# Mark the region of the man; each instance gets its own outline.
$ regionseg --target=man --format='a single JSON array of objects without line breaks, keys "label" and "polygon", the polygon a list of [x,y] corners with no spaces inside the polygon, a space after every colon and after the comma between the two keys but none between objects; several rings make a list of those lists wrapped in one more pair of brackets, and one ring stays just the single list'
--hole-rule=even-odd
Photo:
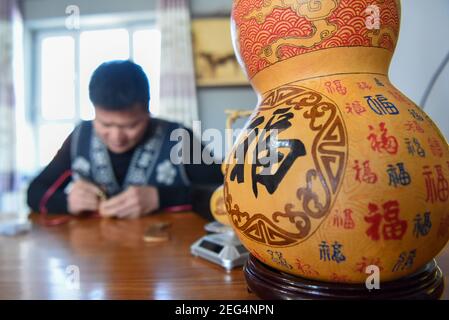
[{"label": "man", "polygon": [[[178,124],[150,117],[149,110],[150,93],[148,80],[141,67],[129,61],[113,61],[100,65],[92,76],[89,86],[90,99],[95,108],[95,119],[91,121],[84,121],[71,133],[53,160],[31,183],[28,190],[28,205],[35,211],[46,211],[56,213],[68,212],[74,215],[78,215],[84,212],[98,212],[102,217],[136,218],[158,210],[191,203],[191,183],[204,184],[220,184],[224,180],[218,164],[175,164],[170,158],[171,150],[178,141],[170,141],[171,132],[182,127]],[[193,142],[193,133],[189,130],[189,140]]]}]

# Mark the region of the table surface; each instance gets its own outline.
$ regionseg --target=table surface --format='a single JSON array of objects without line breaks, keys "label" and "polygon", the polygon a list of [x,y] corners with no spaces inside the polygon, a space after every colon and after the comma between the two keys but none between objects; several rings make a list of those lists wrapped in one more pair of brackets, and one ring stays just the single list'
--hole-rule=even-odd
[{"label": "table surface", "polygon": [[[37,223],[36,215],[32,215],[33,225],[32,231],[23,235],[12,237],[0,237],[0,299],[189,299],[258,299],[255,295],[248,293],[241,266],[227,273],[222,267],[190,254],[190,245],[205,235],[204,226],[207,222],[193,213],[165,213],[136,220],[123,220],[92,218],[73,218],[69,223],[54,227],[45,227]],[[162,243],[149,243],[141,240],[147,227],[154,222],[170,222],[170,240]],[[449,270],[449,246],[436,258],[448,281]],[[76,270],[79,270],[79,290],[71,286]],[[449,288],[446,286],[443,299],[449,299]]]}]

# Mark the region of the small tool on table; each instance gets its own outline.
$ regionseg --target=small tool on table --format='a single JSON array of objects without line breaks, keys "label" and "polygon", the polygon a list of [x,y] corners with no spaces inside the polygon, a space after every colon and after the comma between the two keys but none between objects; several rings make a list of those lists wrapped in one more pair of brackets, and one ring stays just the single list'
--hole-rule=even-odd
[{"label": "small tool on table", "polygon": [[143,237],[144,242],[162,242],[167,241],[170,239],[170,235],[167,229],[171,226],[171,222],[155,222],[157,223],[153,223],[147,228]]}]

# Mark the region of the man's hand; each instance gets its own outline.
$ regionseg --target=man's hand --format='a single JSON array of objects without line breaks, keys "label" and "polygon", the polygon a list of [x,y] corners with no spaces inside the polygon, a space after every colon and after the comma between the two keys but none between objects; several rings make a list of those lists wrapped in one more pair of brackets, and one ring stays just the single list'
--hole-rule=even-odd
[{"label": "man's hand", "polygon": [[100,203],[99,195],[103,193],[98,187],[93,184],[83,180],[78,180],[74,182],[72,187],[68,195],[68,209],[71,214],[77,215],[83,212],[88,211],[97,211]]},{"label": "man's hand", "polygon": [[106,217],[129,218],[136,218],[151,213],[159,208],[159,196],[158,191],[155,187],[149,186],[132,186],[120,194],[108,200],[101,203],[99,211],[101,216]]}]

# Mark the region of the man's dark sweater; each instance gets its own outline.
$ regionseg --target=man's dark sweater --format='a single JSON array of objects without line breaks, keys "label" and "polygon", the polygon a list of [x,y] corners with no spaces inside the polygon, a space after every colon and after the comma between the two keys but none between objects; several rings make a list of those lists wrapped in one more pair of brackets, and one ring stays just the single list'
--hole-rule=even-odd
[{"label": "man's dark sweater", "polygon": [[[192,188],[199,185],[220,185],[223,181],[223,176],[220,169],[220,165],[215,163],[209,165],[202,162],[199,164],[184,164],[187,175],[192,185],[191,187],[180,187],[158,186],[160,209],[192,203]],[[71,169],[71,153],[72,133],[66,140],[56,155],[50,163],[31,183],[28,189],[27,201],[30,208],[36,212],[40,211],[40,202],[49,188],[66,172]],[[118,183],[122,185],[132,158],[134,151],[140,144],[138,144],[132,149],[125,153],[117,154],[108,151],[114,173]],[[46,204],[46,208],[49,213],[64,213],[68,212],[67,205],[67,195],[64,190],[71,181],[71,179],[67,179],[48,200]],[[141,143],[147,140],[153,133],[150,126],[143,138]],[[193,134],[189,129],[190,141],[193,141]],[[192,145],[190,155],[193,155]]]}]

